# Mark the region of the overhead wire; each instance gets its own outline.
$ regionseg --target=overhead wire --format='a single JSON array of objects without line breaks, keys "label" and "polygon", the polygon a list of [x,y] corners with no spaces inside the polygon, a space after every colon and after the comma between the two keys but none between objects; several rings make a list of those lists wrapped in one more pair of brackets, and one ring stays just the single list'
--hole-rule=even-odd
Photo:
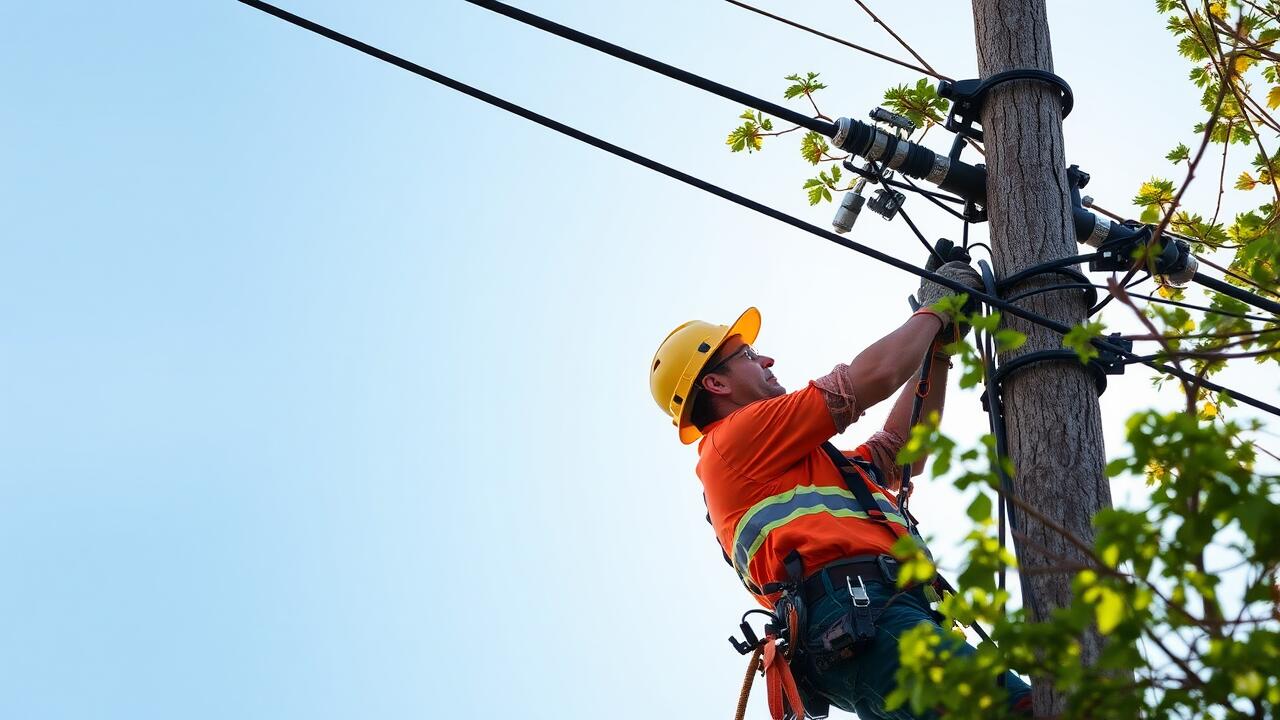
[{"label": "overhead wire", "polygon": [[1261,284],[1247,277],[1211,261],[1201,255],[1195,255],[1196,259],[1203,264],[1218,270],[1228,276],[1253,287],[1256,289],[1276,297],[1280,297],[1280,293]]},{"label": "overhead wire", "polygon": [[[1211,314],[1263,322],[1274,322],[1275,318],[1269,318],[1173,300],[1153,295],[1146,295],[1129,293],[1130,297],[1144,299],[1153,303],[1169,305],[1200,311]],[[1056,290],[1083,289],[1089,288],[1107,290],[1110,286],[1094,283],[1063,283],[1054,285],[1045,286],[1031,289],[1006,298],[1010,302],[1015,302],[1024,298]]]},{"label": "overhead wire", "polygon": [[825,39],[867,54],[888,62],[928,75],[937,79],[951,81],[952,79],[928,68],[920,67],[829,34],[752,6],[738,0],[724,0],[731,4]]},{"label": "overhead wire", "polygon": [[[260,0],[237,0],[242,3],[302,28],[391,64],[647,168],[901,270],[936,283],[953,291],[965,293],[986,304],[1064,335],[1072,329],[1067,325],[1024,309],[989,294],[975,291],[961,283],[854,241],[758,202],[537,113]],[[544,29],[585,44],[610,48],[603,51],[646,67],[654,66],[662,68],[661,72],[732,99],[747,97],[746,104],[774,105],[746,94],[538,17],[491,0],[466,0],[472,3]],[[1280,408],[1167,365],[1156,362],[1143,362],[1148,366],[1213,391],[1229,393],[1236,400],[1278,416]],[[1100,339],[1094,339],[1091,344],[1124,357],[1137,357],[1133,352]],[[801,115],[806,123],[821,122]]]}]

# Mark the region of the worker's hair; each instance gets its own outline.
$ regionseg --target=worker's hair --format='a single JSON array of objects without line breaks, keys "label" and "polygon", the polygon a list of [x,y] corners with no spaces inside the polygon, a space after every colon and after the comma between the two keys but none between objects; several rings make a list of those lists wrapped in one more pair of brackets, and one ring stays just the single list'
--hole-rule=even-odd
[{"label": "worker's hair", "polygon": [[700,430],[719,418],[715,417],[712,407],[712,394],[702,390],[702,381],[707,374],[700,374],[695,381],[691,388],[693,397],[693,403],[690,415],[690,422]]}]

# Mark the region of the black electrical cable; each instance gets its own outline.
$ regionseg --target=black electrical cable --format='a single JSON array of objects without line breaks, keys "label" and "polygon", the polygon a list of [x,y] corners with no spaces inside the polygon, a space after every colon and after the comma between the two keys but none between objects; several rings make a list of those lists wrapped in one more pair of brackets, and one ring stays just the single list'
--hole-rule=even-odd
[{"label": "black electrical cable", "polygon": [[1260,322],[1276,322],[1276,317],[1264,317],[1220,309],[1168,299],[1153,295],[1131,294],[1129,296],[1143,299],[1160,304],[1170,305],[1187,309],[1201,311],[1211,314]]},{"label": "black electrical cable", "polygon": [[963,200],[946,194],[929,191],[919,187],[913,183],[904,175],[905,183],[892,180],[886,180],[886,184],[910,190],[919,194],[944,211],[958,219],[965,221],[965,216],[960,212],[943,204],[942,200],[964,204]]},{"label": "black electrical cable", "polygon": [[937,253],[936,249],[931,245],[923,234],[900,206],[898,213],[907,224],[919,240],[925,247],[931,257],[938,260],[940,265],[946,263],[945,259],[940,257]]},{"label": "black electrical cable", "polygon": [[1195,272],[1192,278],[1194,282],[1245,303],[1280,316],[1280,302],[1270,300],[1199,272]]},{"label": "black electrical cable", "polygon": [[[635,153],[453,79],[279,8],[259,0],[238,0],[244,4],[463,93],[578,140],[792,226],[957,292],[967,293],[971,298],[1064,335],[1071,330],[1069,326],[1018,307],[992,295],[975,291],[959,282],[913,265],[723,188]],[[1147,361],[1148,366],[1175,377],[1195,382],[1209,390],[1228,393],[1238,401],[1279,416],[1280,408],[1226,388],[1170,366]],[[1090,344],[1123,357],[1136,357],[1132,352],[1100,339],[1094,339]],[[484,6],[491,4],[488,0],[466,0]]]},{"label": "black electrical cable", "polygon": [[1193,255],[1196,259],[1200,263],[1213,268],[1222,272],[1227,276],[1249,285],[1264,293],[1280,298],[1280,293],[1261,284],[1246,276],[1215,263],[1203,256],[1198,254]]},{"label": "black electrical cable", "polygon": [[[1272,322],[1276,319],[1240,313],[1158,297],[1160,296],[1129,293],[1129,297],[1144,299],[1152,303],[1171,305],[1204,312],[1210,314],[1244,319],[1261,322]],[[1082,289],[1094,289],[1109,290],[1109,286],[1093,283],[1064,283],[1032,289],[1006,298],[1010,302],[1015,302],[1031,296],[1057,290]],[[1104,306],[1105,300],[1096,307]]]},{"label": "black electrical cable", "polygon": [[1043,274],[1048,271],[1074,265],[1092,260],[1098,257],[1102,250],[1043,262],[1020,271],[999,281],[1000,287],[1005,288],[1015,286],[1030,278]]},{"label": "black electrical cable", "polygon": [[[935,248],[929,242],[900,205],[897,212],[898,212],[922,244],[931,258],[937,260],[939,266],[945,264],[946,260],[940,256]],[[864,174],[869,175],[871,179],[884,185],[889,185],[880,166],[871,160]]]},{"label": "black electrical cable", "polygon": [[[1152,277],[1151,273],[1148,272],[1141,277],[1132,281],[1125,285],[1125,289],[1127,290],[1143,283],[1151,279]],[[1113,278],[1114,280],[1114,273]]]},{"label": "black electrical cable", "polygon": [[[1208,357],[1212,351],[1182,350],[1184,351],[1165,352],[1163,351],[1158,353],[1140,356],[1122,361],[1123,364],[1145,364],[1151,361],[1159,359],[1173,359],[1186,356],[1199,357]],[[1257,356],[1265,357],[1274,353],[1280,354],[1280,349],[1269,349],[1271,350],[1259,351]]]},{"label": "black electrical cable", "polygon": [[494,0],[465,0],[470,3],[612,56],[731,100],[742,103],[828,137],[834,137],[837,129],[834,123],[817,119],[689,72],[519,9]]}]

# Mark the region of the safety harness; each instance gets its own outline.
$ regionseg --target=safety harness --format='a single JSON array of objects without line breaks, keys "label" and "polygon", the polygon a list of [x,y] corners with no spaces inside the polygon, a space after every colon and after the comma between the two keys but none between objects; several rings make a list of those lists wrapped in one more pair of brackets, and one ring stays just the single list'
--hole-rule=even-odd
[{"label": "safety harness", "polygon": [[[761,595],[780,593],[772,611],[752,610],[745,613],[739,626],[745,639],[728,638],[731,644],[741,655],[751,654],[735,720],[742,720],[755,673],[764,672],[771,716],[775,720],[810,717],[825,718],[829,707],[814,693],[809,693],[811,707],[807,709],[800,693],[800,685],[792,671],[792,665],[802,653],[808,655],[807,662],[820,669],[852,656],[869,644],[875,637],[875,622],[863,576],[877,577],[887,583],[896,583],[898,562],[889,555],[852,557],[826,568],[829,581],[843,584],[853,600],[853,611],[824,633],[820,649],[806,650],[802,641],[807,606],[826,592],[821,573],[805,579],[803,560],[794,550],[784,559],[789,580],[756,588],[749,578],[742,578],[749,590]],[[828,441],[820,446],[840,473],[844,483],[870,521],[886,526],[897,537],[915,533],[913,521],[908,528],[889,519],[866,485],[867,479],[883,487],[883,477],[879,468],[865,459],[846,456]],[[748,621],[749,615],[758,613],[768,617],[763,639],[757,636]],[[727,563],[733,566],[733,562],[721,548]]]}]

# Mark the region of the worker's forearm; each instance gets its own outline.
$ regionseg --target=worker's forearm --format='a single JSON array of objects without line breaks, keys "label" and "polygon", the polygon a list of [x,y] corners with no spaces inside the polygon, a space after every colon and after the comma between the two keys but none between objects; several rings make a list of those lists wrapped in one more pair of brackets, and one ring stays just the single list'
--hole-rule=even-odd
[{"label": "worker's forearm", "polygon": [[884,430],[892,433],[906,440],[910,438],[910,422],[911,412],[914,402],[916,383],[909,383],[902,390],[895,401],[884,426]]},{"label": "worker's forearm", "polygon": [[[935,356],[932,361],[932,365],[929,377],[929,383],[928,393],[922,402],[920,419],[926,418],[935,411],[941,416],[944,406],[947,387],[949,360],[944,356]],[[927,454],[912,464],[912,475],[920,474],[928,457]]]},{"label": "worker's forearm", "polygon": [[931,346],[933,340],[942,327],[942,320],[935,315],[922,313],[912,316],[900,327],[863,350],[850,365],[850,374],[858,382],[857,394],[861,407],[865,409],[886,399],[915,373],[924,354]]}]

